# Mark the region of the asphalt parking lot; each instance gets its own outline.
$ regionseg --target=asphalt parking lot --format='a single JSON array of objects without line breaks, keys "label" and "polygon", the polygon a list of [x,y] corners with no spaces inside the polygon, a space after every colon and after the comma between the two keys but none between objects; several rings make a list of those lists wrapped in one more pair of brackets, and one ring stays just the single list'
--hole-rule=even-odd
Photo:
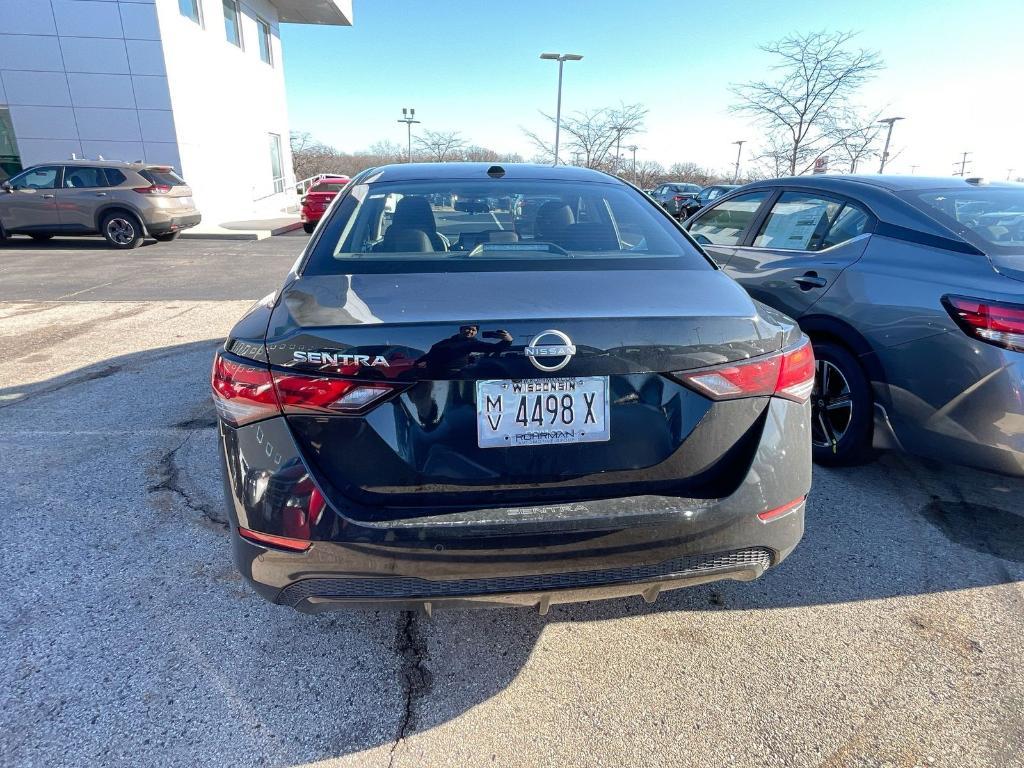
[{"label": "asphalt parking lot", "polygon": [[1024,482],[894,455],[851,470],[816,469],[804,542],[783,565],[753,584],[722,583],[669,593],[652,606],[639,599],[553,608],[545,617],[525,611],[439,612],[427,617],[385,611],[308,617],[263,602],[236,576],[229,557],[207,380],[212,351],[247,305],[276,287],[305,240],[301,234],[256,242],[180,241],[117,254],[96,241],[15,242],[0,249],[0,488],[0,531],[5,545],[0,562],[0,765],[219,765],[962,766],[1024,766]]}]

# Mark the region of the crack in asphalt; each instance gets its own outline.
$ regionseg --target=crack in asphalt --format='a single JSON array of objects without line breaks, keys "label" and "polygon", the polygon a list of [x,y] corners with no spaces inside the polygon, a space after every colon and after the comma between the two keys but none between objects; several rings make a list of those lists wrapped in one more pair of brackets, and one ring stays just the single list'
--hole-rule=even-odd
[{"label": "crack in asphalt", "polygon": [[191,495],[183,486],[180,479],[182,469],[178,466],[175,456],[201,428],[191,430],[183,440],[174,448],[163,455],[157,464],[162,480],[147,487],[147,492],[151,494],[166,491],[179,497],[187,508],[198,514],[215,527],[223,531],[227,531],[229,527],[227,521],[209,505],[193,499]]},{"label": "crack in asphalt", "polygon": [[396,737],[390,751],[388,768],[393,768],[397,747],[415,727],[418,703],[430,692],[432,684],[432,675],[425,665],[427,654],[426,642],[421,633],[418,613],[414,611],[404,611],[401,615],[394,649],[402,659],[400,674],[404,701],[403,714]]}]

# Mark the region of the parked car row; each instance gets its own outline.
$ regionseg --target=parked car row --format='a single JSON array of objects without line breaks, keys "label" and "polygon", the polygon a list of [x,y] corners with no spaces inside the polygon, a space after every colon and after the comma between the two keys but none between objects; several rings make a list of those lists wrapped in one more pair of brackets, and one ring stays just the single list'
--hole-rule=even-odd
[{"label": "parked car row", "polygon": [[110,246],[117,249],[137,248],[147,235],[163,242],[174,240],[183,231],[200,223],[201,216],[194,203],[190,187],[169,166],[105,161],[74,160],[33,166],[0,184],[0,242],[16,235],[25,235],[42,242],[56,236],[102,235]]}]

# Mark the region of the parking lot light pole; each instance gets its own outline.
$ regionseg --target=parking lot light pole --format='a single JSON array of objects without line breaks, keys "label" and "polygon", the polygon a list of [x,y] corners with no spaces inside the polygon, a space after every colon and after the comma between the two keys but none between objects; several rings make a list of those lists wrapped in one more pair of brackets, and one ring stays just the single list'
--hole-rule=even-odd
[{"label": "parking lot light pole", "polygon": [[737,156],[734,169],[734,174],[732,182],[735,185],[738,181],[742,147],[746,140],[738,140],[731,143],[738,145]]},{"label": "parking lot light pole", "polygon": [[554,160],[553,165],[557,165],[559,161],[560,121],[562,91],[563,67],[565,61],[577,61],[582,59],[583,55],[573,54],[547,53],[541,53],[540,58],[546,60],[555,60],[559,62],[556,114],[556,129],[554,151]]},{"label": "parking lot light pole", "polygon": [[627,147],[632,153],[632,181],[634,185],[636,185],[637,179],[636,154],[638,146],[634,144]]},{"label": "parking lot light pole", "polygon": [[411,163],[412,159],[411,146],[411,128],[412,124],[419,124],[421,121],[415,119],[415,108],[402,108],[403,118],[398,120],[398,122],[407,124],[407,133],[408,149],[407,162]]},{"label": "parking lot light pole", "polygon": [[890,117],[878,121],[878,124],[887,124],[888,128],[887,135],[881,159],[879,174],[884,172],[885,165],[888,158],[890,142],[894,124],[896,121],[904,119],[903,117]]}]

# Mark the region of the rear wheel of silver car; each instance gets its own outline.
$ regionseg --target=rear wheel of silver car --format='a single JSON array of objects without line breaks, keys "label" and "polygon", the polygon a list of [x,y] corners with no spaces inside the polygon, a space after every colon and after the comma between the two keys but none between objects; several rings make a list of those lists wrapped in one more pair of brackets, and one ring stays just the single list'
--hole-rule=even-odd
[{"label": "rear wheel of silver car", "polygon": [[143,230],[141,224],[135,216],[129,213],[121,211],[116,211],[107,214],[103,219],[101,225],[101,233],[111,247],[118,249],[131,249],[139,247],[143,240]]},{"label": "rear wheel of silver car", "polygon": [[861,463],[870,457],[873,422],[873,401],[869,382],[855,356],[843,346],[832,342],[820,341],[813,344],[816,363],[815,385],[811,395],[812,417],[811,429],[813,459],[820,464],[837,466]]}]

